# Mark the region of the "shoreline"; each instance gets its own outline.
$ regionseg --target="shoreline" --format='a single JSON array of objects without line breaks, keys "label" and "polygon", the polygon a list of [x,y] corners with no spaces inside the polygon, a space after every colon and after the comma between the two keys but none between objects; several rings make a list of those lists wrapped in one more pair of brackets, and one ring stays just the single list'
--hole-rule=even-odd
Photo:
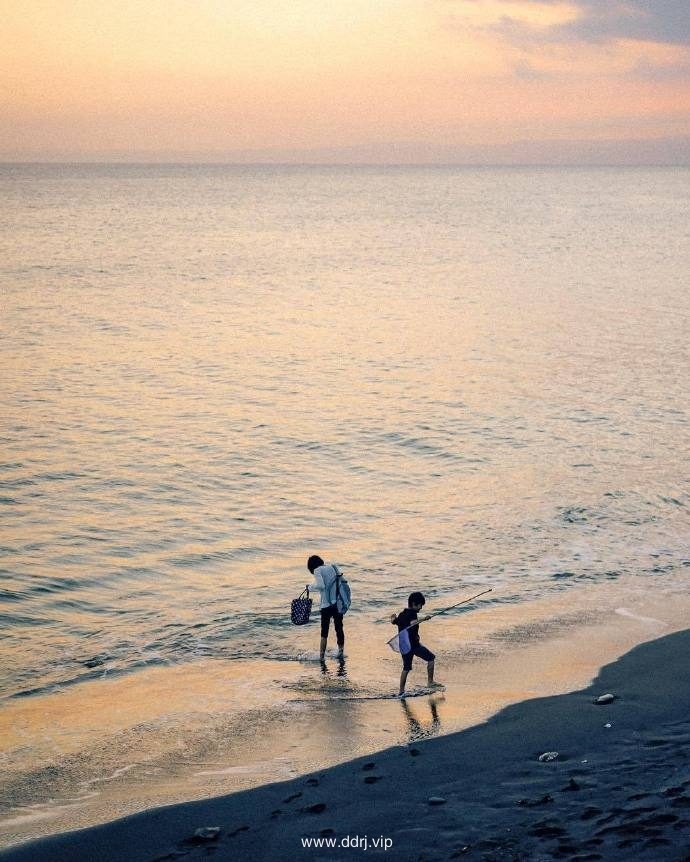
[{"label": "shoreline", "polygon": [[[641,644],[601,670],[591,685],[579,691],[524,701],[506,708],[487,721],[463,731],[395,747],[287,781],[211,799],[154,809],[79,832],[65,833],[1,850],[2,862],[76,862],[87,858],[106,862],[146,862],[213,857],[218,860],[344,859],[359,856],[395,855],[395,859],[617,859],[682,860],[690,853],[690,665],[686,659],[690,646],[690,629]],[[331,840],[337,846],[303,847],[303,839]],[[611,704],[595,705],[593,699],[608,692],[616,696]],[[558,758],[540,763],[540,754],[557,751]],[[195,838],[196,830],[208,827],[220,829]]]},{"label": "shoreline", "polygon": [[[478,608],[471,613],[445,617],[423,634],[428,646],[439,654],[440,680],[448,686],[443,698],[418,697],[402,705],[396,698],[400,658],[381,642],[381,650],[371,652],[371,621],[352,618],[349,649],[344,665],[328,660],[325,673],[307,652],[312,632],[304,632],[298,660],[274,665],[261,660],[251,666],[211,658],[189,665],[141,670],[135,676],[100,679],[47,696],[18,700],[0,711],[0,733],[6,745],[0,849],[99,825],[163,807],[219,797],[302,776],[424,738],[458,732],[480,724],[513,703],[570,692],[590,683],[603,665],[612,662],[640,643],[686,627],[690,602],[628,595],[621,608],[622,597],[603,588],[587,591],[576,604],[545,598],[515,605]],[[419,662],[408,681],[416,689],[427,676]]]}]

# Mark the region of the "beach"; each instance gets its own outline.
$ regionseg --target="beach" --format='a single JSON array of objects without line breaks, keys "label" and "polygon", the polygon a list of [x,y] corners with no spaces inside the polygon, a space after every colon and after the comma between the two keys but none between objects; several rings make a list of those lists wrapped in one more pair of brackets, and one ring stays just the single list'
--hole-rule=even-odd
[{"label": "beach", "polygon": [[644,643],[603,668],[591,685],[576,692],[525,701],[507,708],[484,723],[455,734],[399,746],[294,779],[219,798],[154,810],[86,830],[61,835],[2,851],[2,862],[69,862],[91,859],[101,862],[161,862],[174,859],[259,860],[390,858],[405,860],[621,860],[682,860],[690,857],[690,663],[690,629]]}]

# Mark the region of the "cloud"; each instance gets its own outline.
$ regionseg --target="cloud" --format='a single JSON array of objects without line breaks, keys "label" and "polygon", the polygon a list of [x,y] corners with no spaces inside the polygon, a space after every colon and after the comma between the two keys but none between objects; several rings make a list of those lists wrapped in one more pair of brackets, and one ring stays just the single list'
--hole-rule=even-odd
[{"label": "cloud", "polygon": [[[549,28],[545,35],[557,40],[593,42],[606,42],[618,39],[629,39],[642,42],[654,42],[675,45],[690,45],[690,11],[688,0],[575,0],[574,4],[580,13],[576,20]],[[563,0],[527,0],[539,5],[560,5]]]},{"label": "cloud", "polygon": [[[512,41],[586,42],[603,43],[623,39],[637,41],[690,46],[690,0],[570,0],[579,14],[574,20],[546,27],[537,27],[512,15],[507,15],[493,28]],[[563,6],[563,0],[520,0],[536,6]],[[513,0],[506,0],[507,9]]]},{"label": "cloud", "polygon": [[630,73],[630,77],[634,80],[663,83],[680,81],[681,82],[690,81],[690,62],[685,62],[662,64],[652,62],[645,58],[641,58],[635,65]]},{"label": "cloud", "polygon": [[520,60],[513,65],[513,74],[517,79],[525,81],[534,81],[553,80],[556,76],[552,73],[538,68],[533,64],[526,60]]}]

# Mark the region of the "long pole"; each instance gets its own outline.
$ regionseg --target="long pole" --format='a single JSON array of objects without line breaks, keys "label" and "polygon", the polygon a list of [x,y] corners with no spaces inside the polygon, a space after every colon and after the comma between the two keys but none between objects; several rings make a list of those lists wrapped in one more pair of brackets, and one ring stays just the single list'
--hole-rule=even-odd
[{"label": "long pole", "polygon": [[439,611],[433,613],[428,616],[428,620],[435,616],[443,614],[454,608],[466,603],[468,603],[472,601],[480,596],[492,591],[492,587],[482,592]]},{"label": "long pole", "polygon": [[[463,604],[468,603],[481,596],[492,591],[492,587],[473,596],[441,610],[429,615],[425,621],[427,621],[433,617],[443,614]],[[420,619],[405,628],[399,631],[397,635],[390,639],[392,641],[403,631],[405,631],[420,624]]]}]

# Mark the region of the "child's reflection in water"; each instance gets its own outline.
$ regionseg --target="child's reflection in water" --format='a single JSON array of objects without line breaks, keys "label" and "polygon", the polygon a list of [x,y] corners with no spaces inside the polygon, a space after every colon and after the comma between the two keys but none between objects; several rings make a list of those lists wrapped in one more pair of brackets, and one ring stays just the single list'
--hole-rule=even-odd
[{"label": "child's reflection in water", "polygon": [[[445,698],[441,695],[436,695],[428,698],[427,702],[430,712],[430,720],[423,723],[419,720],[408,699],[401,699],[400,703],[408,725],[408,741],[411,742],[434,736],[440,731],[441,726],[441,722],[439,714],[439,705]],[[416,704],[414,710],[421,709],[421,705]]]}]

